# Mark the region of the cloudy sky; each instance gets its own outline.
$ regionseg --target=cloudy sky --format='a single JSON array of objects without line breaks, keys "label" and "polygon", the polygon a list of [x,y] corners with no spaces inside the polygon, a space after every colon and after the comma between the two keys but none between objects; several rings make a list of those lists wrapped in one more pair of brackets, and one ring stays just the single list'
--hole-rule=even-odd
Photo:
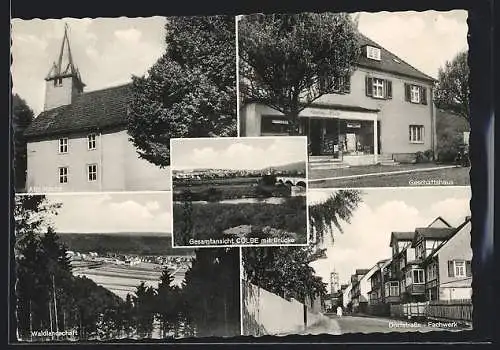
[{"label": "cloudy sky", "polygon": [[[340,283],[347,283],[356,269],[370,269],[377,261],[391,257],[391,251],[389,244],[391,231],[412,231],[417,227],[426,227],[436,218],[440,216],[452,226],[457,226],[462,223],[466,216],[470,214],[470,187],[412,188],[384,189],[363,189],[363,203],[356,209],[352,218],[351,224],[343,223],[344,233],[336,235],[334,244],[327,251],[328,258],[317,261],[311,264],[315,269],[318,275],[322,276],[325,282],[329,283],[330,279],[329,274],[334,269],[339,273]],[[335,190],[309,190],[308,199],[311,204],[328,197]]]},{"label": "cloudy sky", "polygon": [[467,10],[454,10],[445,12],[432,11],[418,12],[414,11],[400,12],[389,12],[369,13],[361,12],[359,18],[359,30],[364,34],[382,46],[395,54],[416,68],[437,79],[438,69],[447,61],[452,60],[457,53],[468,48],[467,37],[468,28],[467,23]]},{"label": "cloudy sky", "polygon": [[[64,22],[68,23],[70,30],[70,41],[75,62],[79,68],[88,91],[99,89],[128,82],[132,74],[141,75],[160,57],[164,50],[164,27],[165,19],[161,17],[131,19],[122,17],[118,18],[43,20],[23,20],[13,19],[12,24],[12,63],[13,90],[26,100],[37,115],[43,108],[45,89],[44,80],[53,62],[57,57],[64,31]],[[445,12],[428,11],[424,12],[376,13],[361,13],[359,20],[360,31],[425,73],[436,78],[439,67],[444,65],[446,60],[450,60],[461,50],[467,48],[467,12],[462,10]]]},{"label": "cloudy sky", "polygon": [[180,139],[172,140],[171,147],[171,161],[172,169],[216,168],[225,169],[260,169],[271,166],[277,166],[302,161],[306,161],[307,157],[306,142],[306,137],[259,137],[257,138],[219,138],[197,139]]},{"label": "cloudy sky", "polygon": [[126,193],[115,193],[105,194],[101,193],[89,194],[52,194],[46,196],[51,203],[61,203],[62,207],[58,211],[58,215],[49,218],[57,232],[86,233],[122,232],[139,233],[171,233],[171,215],[170,194],[166,192],[145,193],[130,192]]}]

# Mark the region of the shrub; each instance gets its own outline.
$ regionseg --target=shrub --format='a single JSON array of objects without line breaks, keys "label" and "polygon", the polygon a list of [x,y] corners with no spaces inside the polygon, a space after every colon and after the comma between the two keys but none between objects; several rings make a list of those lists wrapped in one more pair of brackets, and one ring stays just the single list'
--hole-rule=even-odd
[{"label": "shrub", "polygon": [[440,138],[438,142],[437,149],[437,158],[439,162],[446,163],[453,163],[458,153],[463,145],[462,138],[458,133],[454,135],[446,135]]},{"label": "shrub", "polygon": [[222,199],[222,191],[212,187],[211,187],[205,192],[204,197],[205,197],[207,201],[212,202],[218,201]]},{"label": "shrub", "polygon": [[433,159],[434,157],[434,151],[431,149],[429,149],[424,152],[424,155],[429,161]]},{"label": "shrub", "polygon": [[277,179],[275,175],[264,175],[261,179],[261,183],[266,186],[274,186],[276,183]]},{"label": "shrub", "polygon": [[418,163],[422,163],[424,159],[424,157],[423,152],[419,152],[421,151],[417,152],[416,151],[415,158],[415,162]]}]

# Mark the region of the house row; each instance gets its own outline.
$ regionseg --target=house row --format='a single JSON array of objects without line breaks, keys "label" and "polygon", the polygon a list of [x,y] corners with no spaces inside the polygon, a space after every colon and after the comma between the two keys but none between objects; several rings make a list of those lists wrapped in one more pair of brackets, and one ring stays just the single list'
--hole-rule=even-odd
[{"label": "house row", "polygon": [[342,287],[339,293],[342,297],[342,305],[347,308],[351,303],[353,312],[367,313],[388,310],[391,304],[403,304],[415,302],[444,302],[470,300],[472,292],[472,279],[471,262],[472,258],[471,237],[471,222],[469,216],[457,227],[453,227],[442,218],[438,216],[428,227],[417,227],[412,231],[391,233],[389,244],[392,250],[392,256],[377,262],[369,269],[356,269],[348,285]]}]

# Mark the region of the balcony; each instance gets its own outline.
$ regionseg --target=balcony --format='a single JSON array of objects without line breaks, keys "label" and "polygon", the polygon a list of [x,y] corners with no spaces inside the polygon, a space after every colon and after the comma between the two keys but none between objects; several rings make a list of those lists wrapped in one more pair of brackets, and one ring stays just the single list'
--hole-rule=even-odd
[{"label": "balcony", "polygon": [[423,284],[411,284],[406,287],[406,291],[410,294],[414,295],[418,295],[425,294],[425,285]]}]

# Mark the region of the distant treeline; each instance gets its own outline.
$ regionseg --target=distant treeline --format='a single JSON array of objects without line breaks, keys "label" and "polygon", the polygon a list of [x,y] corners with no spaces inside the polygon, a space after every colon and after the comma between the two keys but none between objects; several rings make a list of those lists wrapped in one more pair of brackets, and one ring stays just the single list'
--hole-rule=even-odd
[{"label": "distant treeline", "polygon": [[160,236],[162,235],[155,236],[119,234],[80,233],[59,233],[60,241],[66,246],[68,250],[76,251],[81,253],[96,252],[100,254],[104,254],[110,252],[120,254],[155,255],[194,255],[194,251],[190,249],[179,248],[173,249],[171,242],[171,235]]}]

